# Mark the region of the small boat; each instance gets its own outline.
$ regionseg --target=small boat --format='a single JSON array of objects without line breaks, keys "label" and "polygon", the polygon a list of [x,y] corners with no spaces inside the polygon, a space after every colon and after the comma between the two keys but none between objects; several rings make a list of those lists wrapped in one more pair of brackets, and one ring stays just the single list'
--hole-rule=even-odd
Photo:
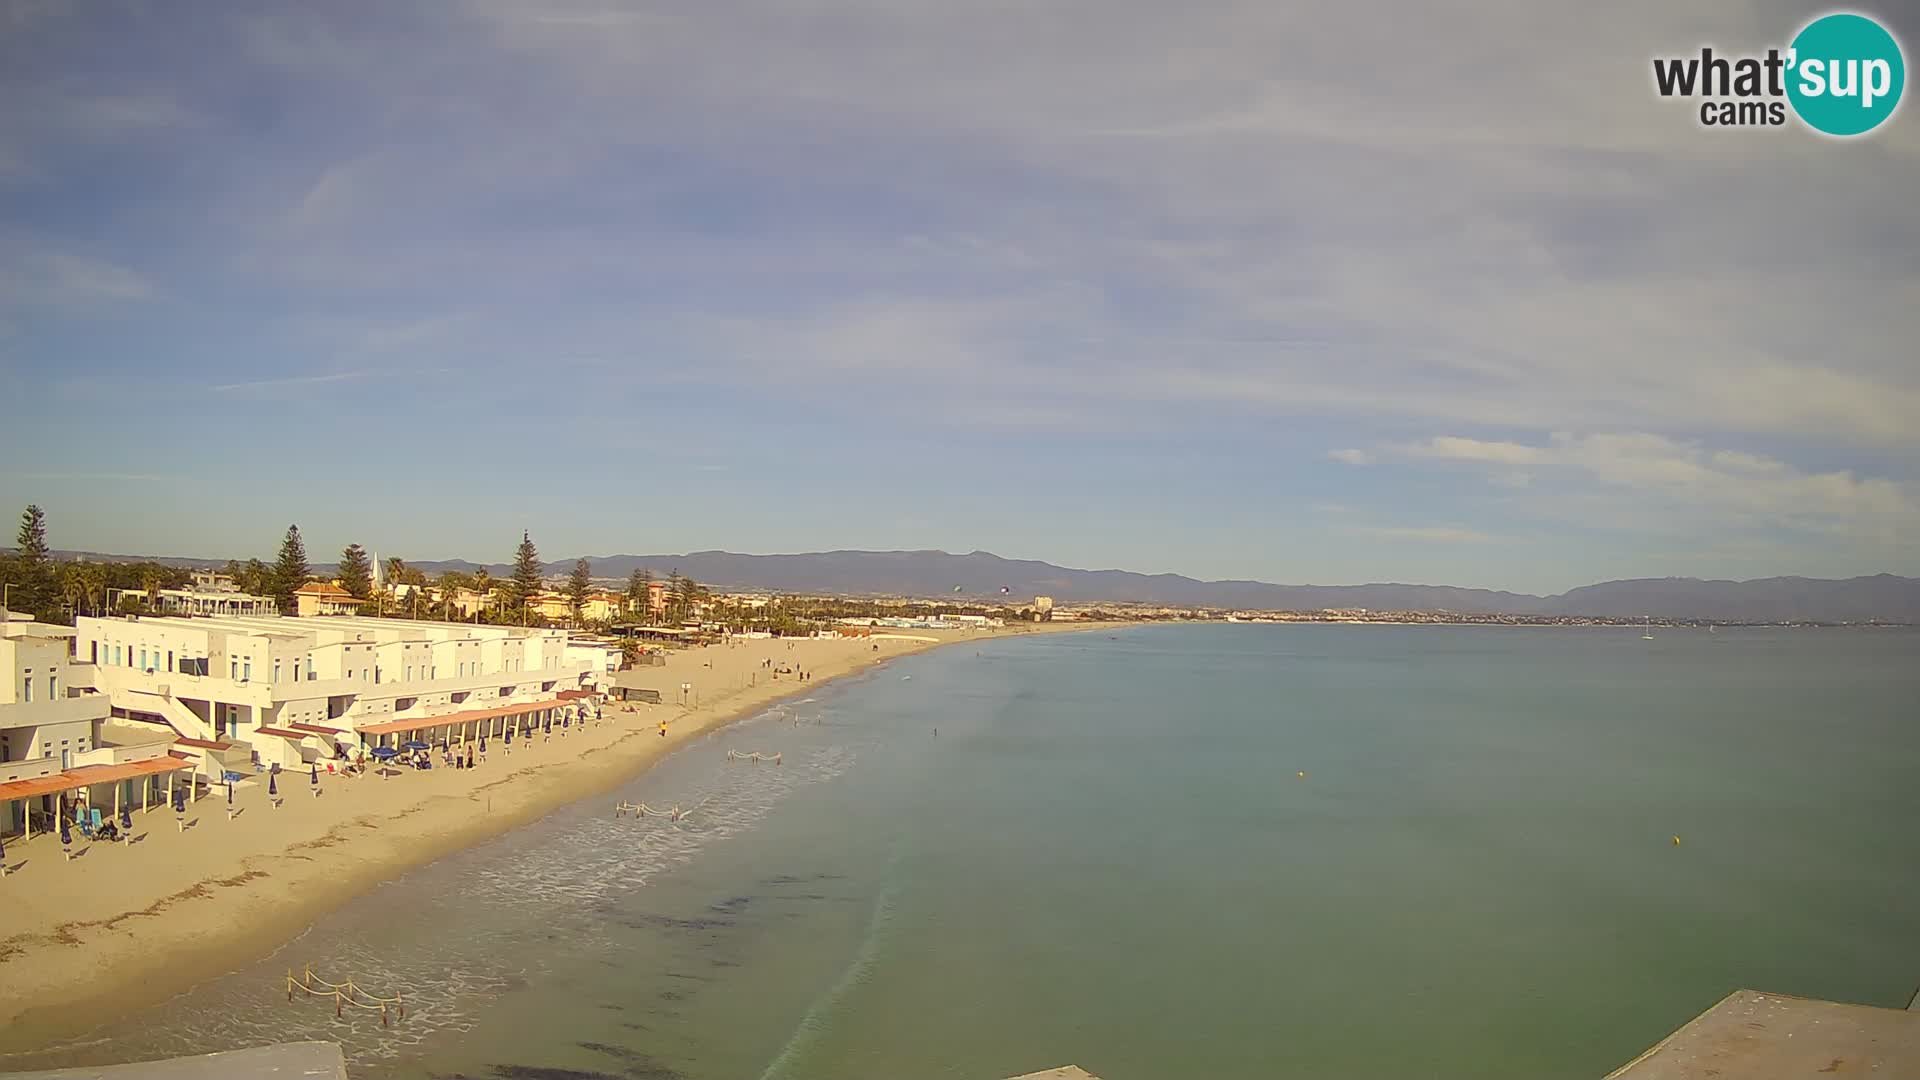
[{"label": "small boat", "polygon": [[1651,632],[1651,626],[1650,617],[1648,617],[1645,626],[1645,630],[1642,635],[1642,640],[1653,640],[1654,636]]}]

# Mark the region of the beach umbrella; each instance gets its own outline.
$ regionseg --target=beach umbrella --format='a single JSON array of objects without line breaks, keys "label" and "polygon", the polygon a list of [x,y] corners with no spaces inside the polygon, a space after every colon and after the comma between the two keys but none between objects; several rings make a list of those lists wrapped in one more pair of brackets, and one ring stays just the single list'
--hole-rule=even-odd
[{"label": "beach umbrella", "polygon": [[431,748],[428,743],[418,740],[412,740],[403,744],[403,749],[411,751],[416,751],[427,750]]},{"label": "beach umbrella", "polygon": [[269,796],[273,797],[277,796],[277,772],[269,774]]},{"label": "beach umbrella", "polygon": [[316,786],[318,785],[317,762],[311,765],[310,781],[312,785]]},{"label": "beach umbrella", "polygon": [[486,736],[481,736],[478,742],[478,746],[479,752],[484,754],[486,751]]},{"label": "beach umbrella", "polygon": [[[234,784],[230,778],[227,784],[227,800],[230,806],[234,803]],[[234,774],[227,774],[230,777]]]},{"label": "beach umbrella", "polygon": [[173,797],[173,806],[177,814],[183,814],[185,809],[186,795],[185,791],[175,786],[172,793]]},{"label": "beach umbrella", "polygon": [[119,821],[122,831],[130,831],[132,827],[130,812],[130,808],[123,806],[120,812]]},{"label": "beach umbrella", "polygon": [[389,760],[398,755],[399,751],[392,747],[383,746],[373,748],[370,752],[373,756],[384,762]]},{"label": "beach umbrella", "polygon": [[551,717],[548,717],[544,722],[543,729],[544,733],[549,733],[550,735],[552,724]]},{"label": "beach umbrella", "polygon": [[62,814],[60,824],[60,838],[63,846],[71,846],[72,841],[71,836],[71,832],[69,819]]},{"label": "beach umbrella", "polygon": [[225,771],[223,774],[223,780],[230,785],[238,781],[245,779],[245,775],[236,771]]},{"label": "beach umbrella", "polygon": [[510,725],[505,732],[505,741],[510,748],[513,737],[513,729]]}]

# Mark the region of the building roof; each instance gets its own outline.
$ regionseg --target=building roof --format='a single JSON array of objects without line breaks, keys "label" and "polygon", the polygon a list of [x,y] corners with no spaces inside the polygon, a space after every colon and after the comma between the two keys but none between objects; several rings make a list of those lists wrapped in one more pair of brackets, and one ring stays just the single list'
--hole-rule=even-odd
[{"label": "building roof", "polygon": [[226,750],[232,748],[235,744],[230,741],[220,741],[206,740],[181,736],[174,741],[178,745],[183,745],[201,749],[218,750]]},{"label": "building roof", "polygon": [[312,596],[321,599],[349,603],[365,603],[344,589],[329,582],[308,582],[295,590],[296,595]]},{"label": "building roof", "polygon": [[295,722],[287,725],[292,730],[309,734],[326,735],[346,734],[346,729],[313,724]]},{"label": "building roof", "polygon": [[269,726],[261,726],[255,729],[258,734],[267,735],[296,740],[300,740],[309,737],[309,733]]},{"label": "building roof", "polygon": [[376,735],[418,730],[447,725],[520,714],[556,707],[564,703],[558,699],[548,700],[460,712],[438,716],[407,719],[357,726],[355,730],[364,735]]},{"label": "building roof", "polygon": [[194,767],[191,761],[170,754],[159,757],[127,763],[85,766],[52,775],[4,783],[0,783],[0,802],[36,797],[93,785],[115,782]]}]

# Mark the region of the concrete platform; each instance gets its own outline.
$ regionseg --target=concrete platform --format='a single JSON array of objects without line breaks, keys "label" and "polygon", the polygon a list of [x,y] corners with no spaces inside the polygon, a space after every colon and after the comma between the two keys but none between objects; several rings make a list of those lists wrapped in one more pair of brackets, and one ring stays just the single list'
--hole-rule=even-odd
[{"label": "concrete platform", "polygon": [[1610,1074],[1608,1080],[1821,1080],[1849,1077],[1872,1077],[1899,1080],[1920,1077],[1920,1012],[1830,1002],[1745,990],[1736,991],[1630,1063]]},{"label": "concrete platform", "polygon": [[182,1058],[116,1065],[0,1074],[6,1080],[348,1080],[343,1052],[339,1044],[328,1042],[299,1042]]}]

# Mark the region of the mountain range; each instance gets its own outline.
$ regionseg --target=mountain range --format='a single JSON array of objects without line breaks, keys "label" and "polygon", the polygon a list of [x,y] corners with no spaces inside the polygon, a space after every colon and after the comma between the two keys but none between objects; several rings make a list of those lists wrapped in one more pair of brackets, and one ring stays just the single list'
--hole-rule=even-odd
[{"label": "mountain range", "polygon": [[[797,554],[753,555],[716,551],[653,555],[590,556],[595,578],[620,581],[642,567],[663,578],[673,570],[716,588],[870,596],[1001,598],[1023,605],[1037,595],[1053,596],[1058,603],[1126,602],[1189,608],[1296,610],[1363,608],[1379,611],[1447,611],[1464,614],[1571,615],[1613,618],[1670,618],[1757,622],[1800,621],[1856,622],[1871,621],[1920,624],[1920,579],[1884,574],[1846,579],[1779,577],[1743,581],[1670,578],[1607,581],[1548,596],[1446,586],[1387,583],[1351,585],[1288,585],[1246,580],[1204,581],[1180,575],[1066,568],[1041,561],[1008,559],[986,552],[844,550]],[[450,570],[472,573],[483,565],[462,560],[410,562],[431,576]],[[225,560],[158,558],[169,565],[219,567]],[[569,558],[543,564],[548,576],[563,577],[574,563]],[[59,551],[60,558],[118,559],[127,557]],[[484,567],[497,578],[511,572],[507,563]]]}]

